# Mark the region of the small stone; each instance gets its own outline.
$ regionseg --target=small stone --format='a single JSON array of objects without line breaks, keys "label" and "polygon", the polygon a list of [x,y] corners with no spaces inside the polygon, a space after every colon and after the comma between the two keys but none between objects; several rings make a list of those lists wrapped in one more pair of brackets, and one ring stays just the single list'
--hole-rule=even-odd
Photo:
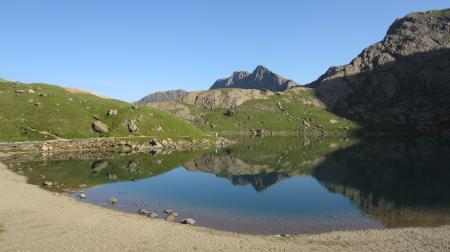
[{"label": "small stone", "polygon": [[152,139],[149,143],[151,143],[149,144],[158,148],[161,148],[162,146],[156,139]]},{"label": "small stone", "polygon": [[143,215],[149,215],[150,212],[148,211],[149,210],[143,209],[142,208],[138,210],[138,214]]},{"label": "small stone", "polygon": [[28,89],[28,91],[27,89],[28,93],[33,94],[31,93],[35,93],[36,92],[32,89]]},{"label": "small stone", "polygon": [[43,182],[43,186],[44,185],[48,187],[50,187],[54,184],[50,181],[47,181]]},{"label": "small stone", "polygon": [[231,109],[227,110],[224,114],[224,115],[229,116],[233,116],[235,113],[235,111]]},{"label": "small stone", "polygon": [[331,119],[328,121],[332,124],[334,124],[338,123],[338,121],[333,119]]},{"label": "small stone", "polygon": [[15,93],[22,94],[20,93],[25,93],[25,90],[15,90]]},{"label": "small stone", "polygon": [[157,218],[158,216],[158,214],[154,212],[151,212],[149,215],[150,218]]},{"label": "small stone", "polygon": [[172,215],[167,216],[166,221],[175,221],[176,220],[176,216],[171,214]]},{"label": "small stone", "polygon": [[195,220],[191,218],[189,218],[181,220],[181,223],[184,224],[194,225],[196,222]]},{"label": "small stone", "polygon": [[118,199],[117,201],[117,198],[113,197],[112,196],[108,202],[111,204],[113,204],[117,203]]},{"label": "small stone", "polygon": [[132,106],[131,108],[134,110],[138,109],[138,106]]},{"label": "small stone", "polygon": [[115,174],[109,174],[107,175],[108,179],[117,179],[117,175]]},{"label": "small stone", "polygon": [[41,106],[42,104],[43,103],[37,102],[33,104],[36,106]]},{"label": "small stone", "polygon": [[87,197],[86,194],[82,193],[78,196],[82,199],[83,199]]},{"label": "small stone", "polygon": [[165,208],[164,213],[169,214],[173,213],[174,211],[171,209],[166,209]]},{"label": "small stone", "polygon": [[156,128],[152,130],[156,132],[161,132],[162,131],[162,127],[160,126],[159,126]]}]

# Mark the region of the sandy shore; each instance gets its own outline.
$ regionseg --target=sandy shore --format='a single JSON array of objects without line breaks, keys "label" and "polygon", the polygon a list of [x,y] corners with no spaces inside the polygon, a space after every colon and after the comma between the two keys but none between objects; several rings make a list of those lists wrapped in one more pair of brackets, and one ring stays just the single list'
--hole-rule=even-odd
[{"label": "sandy shore", "polygon": [[236,234],[156,220],[136,215],[110,210],[80,202],[63,195],[52,193],[26,183],[24,178],[13,173],[0,163],[0,226],[4,227],[4,232],[0,233],[0,251],[238,251],[341,251],[345,250],[358,251],[450,251],[450,226],[435,228],[416,228],[343,232],[336,232],[314,235],[302,235],[290,237],[259,236]]}]

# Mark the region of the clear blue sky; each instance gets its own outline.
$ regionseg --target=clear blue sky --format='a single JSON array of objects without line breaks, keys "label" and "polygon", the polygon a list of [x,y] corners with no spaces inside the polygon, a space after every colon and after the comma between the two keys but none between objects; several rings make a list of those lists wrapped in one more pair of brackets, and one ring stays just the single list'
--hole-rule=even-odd
[{"label": "clear blue sky", "polygon": [[304,83],[314,80],[330,66],[347,63],[367,46],[383,38],[388,27],[397,17],[401,17],[410,12],[450,7],[450,0],[347,0],[343,1],[325,0],[304,1],[298,0],[225,0],[221,1],[207,0],[102,1],[88,0],[0,0],[0,29],[1,33],[0,52],[0,77],[27,82],[43,82],[86,89],[126,101],[133,101],[153,91],[182,88],[188,90],[207,89],[217,78],[229,76],[235,70],[252,71],[259,63],[286,77]]}]

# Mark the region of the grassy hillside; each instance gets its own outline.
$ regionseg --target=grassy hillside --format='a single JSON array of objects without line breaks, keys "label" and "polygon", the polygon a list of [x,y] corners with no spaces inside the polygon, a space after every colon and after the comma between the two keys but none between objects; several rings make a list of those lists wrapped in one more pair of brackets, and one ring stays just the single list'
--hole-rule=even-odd
[{"label": "grassy hillside", "polygon": [[[104,98],[88,93],[65,89],[60,87],[44,84],[21,84],[10,82],[0,82],[0,141],[11,141],[40,140],[60,138],[83,138],[117,136],[146,136],[169,137],[174,138],[187,136],[192,137],[198,137],[203,136],[202,131],[182,120],[176,118],[169,113],[142,106],[134,109],[131,104],[117,100]],[[96,118],[107,125],[110,130],[106,133],[99,133],[92,130],[92,124]],[[128,132],[127,121],[133,119],[139,130],[132,133]],[[106,115],[110,108],[118,111],[117,115],[111,116]]]},{"label": "grassy hillside", "polygon": [[359,128],[357,124],[347,120],[327,111],[322,107],[318,105],[313,90],[305,89],[298,89],[283,92],[279,92],[267,99],[254,99],[246,102],[231,110],[232,112],[227,114],[228,109],[223,109],[219,108],[211,110],[194,107],[193,105],[185,104],[178,102],[177,106],[167,107],[159,107],[169,111],[178,116],[180,115],[184,108],[188,108],[190,115],[181,115],[183,118],[189,118],[192,123],[206,131],[210,132],[231,131],[246,131],[254,129],[262,129],[266,131],[288,131],[292,132],[297,131],[341,132],[355,130]]}]

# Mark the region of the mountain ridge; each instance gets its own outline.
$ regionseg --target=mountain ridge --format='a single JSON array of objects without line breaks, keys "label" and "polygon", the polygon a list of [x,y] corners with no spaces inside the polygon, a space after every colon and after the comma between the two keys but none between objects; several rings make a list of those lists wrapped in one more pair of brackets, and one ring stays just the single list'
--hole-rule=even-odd
[{"label": "mountain ridge", "polygon": [[384,39],[366,48],[348,64],[329,68],[326,73],[307,86],[313,88],[318,96],[330,111],[351,120],[362,123],[366,129],[417,132],[428,134],[437,134],[450,130],[450,86],[447,82],[450,78],[450,9],[445,10],[411,13],[402,18],[395,20],[388,30]]},{"label": "mountain ridge", "polygon": [[138,101],[134,103],[139,104],[158,103],[161,102],[169,102],[177,100],[184,96],[184,95],[188,93],[187,91],[181,89],[177,89],[175,90],[171,90],[155,92],[143,97]]},{"label": "mountain ridge", "polygon": [[258,65],[252,73],[244,71],[235,71],[230,77],[219,79],[210,87],[210,89],[229,88],[254,89],[275,91],[283,91],[299,85],[298,83],[292,80],[283,77],[273,72],[266,67],[262,65]]}]

